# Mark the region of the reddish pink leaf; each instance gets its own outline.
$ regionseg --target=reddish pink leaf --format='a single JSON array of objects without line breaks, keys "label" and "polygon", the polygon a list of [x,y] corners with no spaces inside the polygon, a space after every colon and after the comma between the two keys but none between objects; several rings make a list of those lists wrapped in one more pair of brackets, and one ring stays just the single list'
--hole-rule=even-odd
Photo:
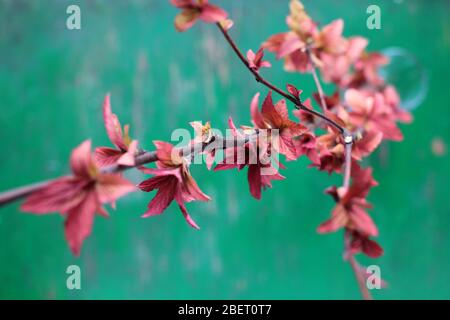
[{"label": "reddish pink leaf", "polygon": [[95,213],[98,207],[98,201],[96,198],[95,193],[89,191],[79,205],[78,205],[67,212],[67,217],[65,223],[65,235],[70,248],[74,255],[79,256],[83,242],[91,233]]},{"label": "reddish pink leaf", "polygon": [[260,166],[258,165],[249,165],[248,172],[248,181],[250,189],[250,192],[255,199],[261,199],[261,175]]}]

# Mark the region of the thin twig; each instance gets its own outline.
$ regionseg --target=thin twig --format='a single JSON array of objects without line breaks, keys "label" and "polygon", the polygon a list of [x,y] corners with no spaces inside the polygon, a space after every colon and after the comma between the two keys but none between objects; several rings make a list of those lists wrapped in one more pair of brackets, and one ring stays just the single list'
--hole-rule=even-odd
[{"label": "thin twig", "polygon": [[361,273],[359,269],[359,266],[354,257],[354,255],[349,255],[348,260],[356,277],[360,291],[364,300],[373,300],[373,298],[367,287],[366,282],[366,280]]},{"label": "thin twig", "polygon": [[[366,279],[361,272],[361,267],[356,260],[353,254],[349,254],[346,258],[349,262],[351,266],[359,287],[362,296],[364,300],[373,300],[373,298],[368,288],[366,283]],[[350,230],[346,229],[344,233],[344,244],[346,252],[349,252],[350,242]]]},{"label": "thin twig", "polygon": [[[209,149],[222,149],[231,145],[236,146],[241,146],[257,137],[258,133],[246,135],[242,138],[224,139],[218,136],[214,136],[209,143],[205,143],[201,142],[194,145],[190,145],[180,148],[180,153],[184,158],[194,153],[198,153],[203,151],[208,146]],[[19,200],[46,186],[57,179],[51,179],[13,189],[0,193],[0,207],[14,201]],[[149,163],[156,162],[158,159],[156,151],[149,151],[139,154],[135,159],[135,166],[124,166],[115,164],[110,166],[105,167],[99,170],[103,173],[115,173],[138,167]]]},{"label": "thin twig", "polygon": [[346,190],[350,187],[351,169],[351,164],[352,160],[351,157],[353,142],[353,137],[350,135],[346,137],[344,137],[344,141],[345,141],[346,138],[350,140],[346,140],[351,142],[343,142],[345,143],[345,154],[344,171],[343,186]]},{"label": "thin twig", "polygon": [[[344,152],[344,166],[343,183],[343,187],[346,191],[350,188],[351,172],[351,168],[352,158],[351,156],[354,139],[353,135],[349,133],[345,128],[342,132],[345,147]],[[353,254],[350,254],[347,258],[351,266],[359,287],[361,293],[364,300],[372,300],[372,297],[366,285],[366,282],[359,269],[359,266]],[[324,92],[322,88],[321,83],[317,74],[316,66],[313,60],[311,51],[309,47],[307,47],[306,50],[308,56],[312,67],[312,73],[319,95],[321,103],[321,107],[323,111],[327,111],[327,107],[325,99]],[[348,230],[345,230],[344,242],[346,250],[349,245],[349,239]]]},{"label": "thin twig", "polygon": [[268,81],[264,78],[255,70],[251,68],[247,60],[239,49],[236,44],[227,31],[223,27],[219,22],[217,25],[220,30],[231,47],[238,57],[246,67],[254,76],[256,81],[263,84],[270,89],[276,92],[293,103],[297,109],[301,109],[318,117],[325,121],[339,130],[342,135],[347,131],[343,127],[325,115],[319,112],[313,110],[304,105],[302,101],[296,97],[292,96],[287,92],[279,88]]},{"label": "thin twig", "polygon": [[326,105],[325,95],[320,81],[317,72],[317,66],[313,59],[312,54],[312,53],[309,46],[307,46],[306,50],[312,69],[312,75],[318,91],[320,99],[320,103],[322,111],[324,111],[328,110],[327,103]]},{"label": "thin twig", "polygon": [[28,185],[13,189],[0,193],[0,207],[7,204],[20,199],[27,196],[36,191],[46,186],[50,183],[54,181],[56,179],[53,179],[49,180],[43,181]]}]

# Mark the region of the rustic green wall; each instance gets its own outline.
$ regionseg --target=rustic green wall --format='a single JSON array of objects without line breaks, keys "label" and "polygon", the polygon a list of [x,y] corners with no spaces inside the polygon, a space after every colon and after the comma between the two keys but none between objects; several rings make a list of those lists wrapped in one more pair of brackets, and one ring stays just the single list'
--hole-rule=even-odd
[{"label": "rustic green wall", "polygon": [[[203,166],[192,168],[198,183],[213,199],[212,203],[191,203],[188,208],[202,229],[198,232],[188,227],[175,206],[154,219],[140,219],[150,195],[137,193],[120,200],[110,219],[97,218],[93,235],[86,242],[80,259],[72,257],[64,240],[62,218],[58,215],[39,217],[18,212],[17,203],[0,209],[0,298],[274,298],[360,298],[349,266],[342,261],[342,233],[323,236],[316,234],[315,227],[328,216],[333,204],[321,191],[340,179],[306,168],[307,160],[289,164],[283,174],[288,178],[265,193],[259,203],[249,196],[245,175],[228,172],[209,173]],[[123,121],[132,123],[132,132],[148,149],[154,139],[168,140],[172,128],[185,127],[191,120],[211,120],[216,127],[224,128],[229,114],[239,123],[249,123],[249,101],[258,90],[265,92],[239,64],[213,26],[199,25],[184,34],[177,34],[171,24],[176,11],[164,0],[112,1],[0,0],[0,190],[64,174],[68,171],[67,160],[71,149],[89,136],[97,146],[108,143],[101,119],[101,102],[106,91],[111,91],[113,107]],[[383,277],[390,283],[389,288],[375,294],[377,298],[450,298],[450,203],[448,195],[450,177],[448,149],[441,157],[432,151],[432,141],[440,141],[447,145],[450,137],[449,81],[450,22],[448,15],[450,4],[446,1],[320,1],[305,0],[311,15],[323,24],[342,16],[346,22],[345,35],[361,34],[369,38],[374,51],[394,46],[403,48],[416,57],[429,76],[429,89],[425,101],[414,111],[415,123],[404,127],[405,142],[385,144],[370,160],[380,185],[369,197],[375,206],[373,216],[380,229],[380,241],[386,251],[385,256],[374,262],[380,265]],[[267,36],[284,30],[288,1],[270,0],[238,1],[219,1],[232,15],[236,23],[232,33],[242,48],[256,48]],[[314,89],[310,77],[283,73],[281,64],[270,57],[275,67],[263,72],[277,84],[295,83],[308,94]],[[80,264],[83,273],[82,291],[67,291],[65,268],[71,264]],[[70,31],[65,28],[66,6],[79,3],[82,11],[82,31]],[[371,31],[366,28],[366,7],[375,2],[382,7],[382,30]],[[134,172],[128,176],[137,183],[142,176]]]}]

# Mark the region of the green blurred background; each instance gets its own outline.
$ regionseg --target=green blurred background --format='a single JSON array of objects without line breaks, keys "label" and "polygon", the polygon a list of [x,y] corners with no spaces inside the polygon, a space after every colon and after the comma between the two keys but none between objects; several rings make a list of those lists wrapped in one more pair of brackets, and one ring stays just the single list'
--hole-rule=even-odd
[{"label": "green blurred background", "polygon": [[[159,217],[140,219],[152,194],[136,193],[121,200],[109,219],[97,218],[92,236],[86,241],[80,259],[71,255],[64,240],[62,217],[58,215],[38,216],[20,213],[16,203],[0,209],[0,298],[55,299],[89,298],[152,299],[187,298],[358,299],[360,295],[350,267],[342,258],[342,233],[320,236],[315,231],[317,225],[328,217],[334,202],[322,190],[341,179],[307,168],[308,161],[302,160],[287,164],[285,181],[278,182],[257,201],[249,196],[245,172],[208,172],[204,166],[194,166],[193,174],[204,191],[214,199],[210,203],[189,203],[188,209],[202,229],[198,232],[188,227],[175,204]],[[169,140],[173,128],[187,127],[190,120],[211,120],[214,127],[225,128],[229,114],[239,123],[249,124],[249,101],[257,91],[268,92],[256,83],[232,53],[214,26],[201,24],[181,35],[174,30],[173,19],[177,11],[164,0],[120,1],[0,0],[0,139],[2,147],[0,162],[0,191],[68,173],[68,157],[72,148],[89,137],[95,145],[109,145],[101,118],[101,103],[106,92],[111,92],[113,109],[147,149],[155,139]],[[448,145],[450,136],[449,81],[450,26],[448,1],[366,1],[356,0],[332,1],[304,0],[310,15],[324,25],[339,16],[346,20],[345,34],[369,37],[371,51],[397,47],[409,54],[396,60],[400,65],[412,57],[417,60],[413,66],[394,66],[389,75],[401,88],[403,96],[423,96],[415,100],[414,123],[403,127],[405,142],[384,144],[367,162],[375,168],[375,178],[381,183],[369,196],[375,207],[372,214],[380,230],[379,240],[385,249],[385,255],[377,260],[359,258],[365,264],[378,264],[390,287],[373,293],[377,299],[450,298],[450,202],[447,189],[450,178]],[[257,48],[269,35],[286,30],[287,0],[215,1],[229,11],[235,23],[231,32],[242,49]],[[285,73],[271,54],[274,67],[263,71],[275,84],[294,83],[308,95],[314,90],[312,77]],[[82,289],[71,291],[66,288],[66,267],[75,263],[82,268]],[[82,30],[66,30],[66,9],[71,3],[81,6]],[[366,9],[369,4],[378,4],[382,10],[382,30],[368,30]],[[127,174],[136,183],[143,177],[136,171]]]}]

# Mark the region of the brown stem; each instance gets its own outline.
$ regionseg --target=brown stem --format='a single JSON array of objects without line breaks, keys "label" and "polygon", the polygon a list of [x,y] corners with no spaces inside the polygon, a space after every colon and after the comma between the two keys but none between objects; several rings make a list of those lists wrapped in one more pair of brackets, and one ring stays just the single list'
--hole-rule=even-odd
[{"label": "brown stem", "polygon": [[276,92],[293,103],[297,109],[300,109],[312,114],[320,118],[336,128],[343,134],[347,131],[344,128],[334,121],[330,119],[325,115],[311,109],[305,106],[301,100],[291,95],[287,92],[277,87],[268,81],[259,74],[259,72],[251,68],[247,60],[239,49],[236,44],[227,31],[223,27],[219,22],[217,25],[220,30],[231,47],[238,57],[246,67],[254,76],[256,81],[261,83],[270,89]]},{"label": "brown stem", "polygon": [[312,70],[312,74],[315,82],[317,86],[321,102],[322,111],[327,110],[327,105],[324,97],[324,93],[322,88],[320,84],[320,81],[317,73],[315,65]]},{"label": "brown stem", "polygon": [[353,138],[351,135],[347,135],[349,136],[344,137],[344,141],[347,137],[350,141],[351,138],[351,142],[345,142],[345,154],[344,171],[343,186],[346,190],[350,187],[351,169],[351,157],[353,142]]},{"label": "brown stem", "polygon": [[[351,169],[351,156],[352,148],[354,141],[354,137],[345,129],[341,132],[344,138],[345,150],[344,175],[343,186],[346,189],[348,189],[350,185]],[[323,89],[319,78],[317,72],[317,66],[314,61],[311,50],[310,46],[306,46],[306,50],[312,69],[312,73],[314,80],[315,84],[319,94],[321,107],[323,111],[327,111],[327,106]]]},{"label": "brown stem", "polygon": [[317,73],[317,67],[313,59],[311,49],[307,46],[306,50],[310,63],[311,63],[312,71],[313,78],[319,94],[320,99],[320,103],[322,111],[326,111],[328,109],[327,106],[323,89]]},{"label": "brown stem", "polygon": [[[247,135],[242,138],[235,138],[227,140],[217,136],[214,136],[210,142],[206,143],[201,142],[194,145],[189,145],[180,149],[180,153],[185,157],[193,153],[202,152],[208,145],[210,149],[215,148],[215,149],[224,148],[231,145],[236,146],[241,146],[257,137],[258,133],[250,135]],[[51,179],[13,189],[0,193],[0,207],[14,201],[19,200],[44,187],[57,179]],[[147,151],[136,156],[134,166],[127,166],[117,165],[117,164],[105,167],[101,169],[101,173],[115,173],[138,167],[149,163],[156,162],[158,159],[156,151]]]},{"label": "brown stem", "polygon": [[[344,127],[341,132],[344,138],[345,150],[344,170],[343,187],[346,189],[348,189],[350,185],[351,171],[351,156],[352,148],[354,141],[354,136],[347,131]],[[327,106],[323,89],[317,73],[317,67],[315,63],[313,58],[311,49],[309,45],[305,49],[309,59],[312,69],[312,73],[316,87],[318,91],[321,103],[320,102],[322,110],[327,110]]]},{"label": "brown stem", "polygon": [[50,179],[52,180],[48,180],[39,182],[21,187],[17,188],[4,192],[0,193],[0,207],[4,205],[20,199],[27,196],[45,186],[54,181],[56,179]]},{"label": "brown stem", "polygon": [[[344,140],[345,149],[345,153],[343,183],[343,187],[346,191],[350,187],[351,171],[351,164],[352,160],[351,156],[354,140],[354,136],[345,129],[341,132]],[[372,300],[372,297],[366,285],[365,279],[361,273],[359,269],[360,268],[353,254],[352,254],[347,258],[351,266],[356,279],[363,298],[365,300]],[[319,95],[321,103],[321,107],[323,111],[327,110],[327,107],[323,90],[317,73],[316,66],[314,62],[312,56],[312,52],[308,46],[306,49],[312,68],[312,73]],[[345,230],[344,243],[347,251],[349,244],[349,235],[348,230]]]},{"label": "brown stem", "polygon": [[373,300],[373,298],[367,287],[366,282],[366,280],[361,273],[359,269],[360,267],[353,255],[347,257],[357,280],[360,291],[362,296],[364,300]]},{"label": "brown stem", "polygon": [[[359,287],[362,296],[364,300],[373,300],[373,298],[368,288],[366,283],[366,279],[361,272],[361,267],[357,261],[356,260],[353,254],[350,254],[350,255],[346,257],[349,262],[351,266]],[[350,230],[346,229],[344,233],[344,242],[345,248],[347,252],[349,251],[350,241]]]}]

